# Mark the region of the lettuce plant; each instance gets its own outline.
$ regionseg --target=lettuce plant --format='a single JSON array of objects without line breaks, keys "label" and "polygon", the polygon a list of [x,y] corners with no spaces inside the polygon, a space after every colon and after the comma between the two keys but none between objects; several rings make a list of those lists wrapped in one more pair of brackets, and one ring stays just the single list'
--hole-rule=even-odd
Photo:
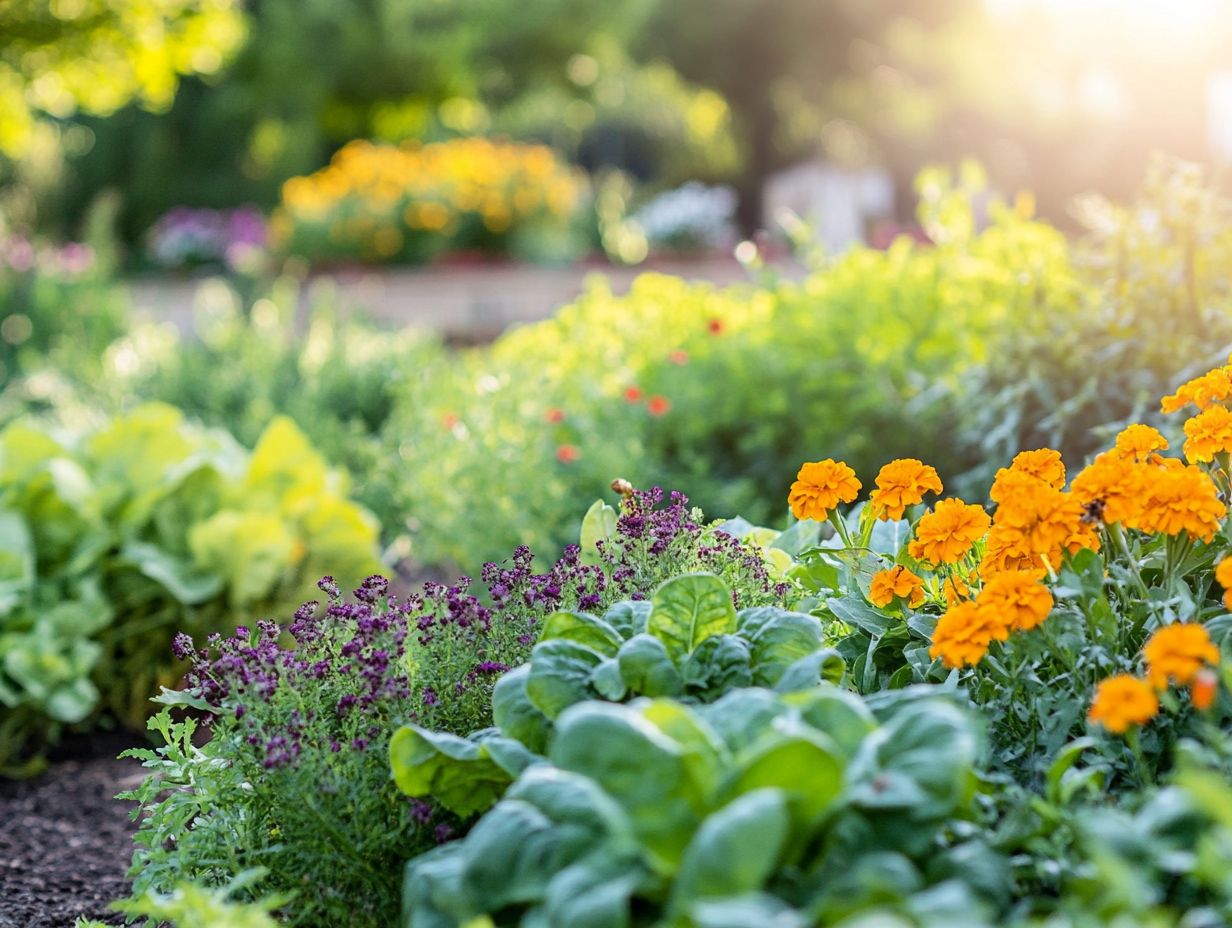
[{"label": "lettuce plant", "polygon": [[177,629],[200,633],[228,628],[244,618],[297,601],[329,562],[344,576],[360,578],[378,567],[373,517],[347,499],[345,486],[288,420],[274,420],[250,455],[224,433],[192,426],[171,406],[149,405],[79,433],[16,422],[0,433],[0,705],[0,768],[37,754],[37,747],[65,725],[76,725],[105,710],[132,724],[144,719],[149,696],[178,677],[166,654]]}]

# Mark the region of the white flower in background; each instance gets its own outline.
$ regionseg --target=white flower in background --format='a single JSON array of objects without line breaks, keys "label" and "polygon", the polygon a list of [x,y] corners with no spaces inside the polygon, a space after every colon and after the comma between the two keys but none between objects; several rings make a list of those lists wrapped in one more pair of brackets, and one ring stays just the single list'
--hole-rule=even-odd
[{"label": "white flower in background", "polygon": [[702,248],[724,248],[731,245],[737,238],[732,220],[735,212],[737,200],[735,192],[728,186],[709,187],[699,182],[691,181],[678,188],[658,195],[630,217],[639,226],[652,247],[682,250]]}]

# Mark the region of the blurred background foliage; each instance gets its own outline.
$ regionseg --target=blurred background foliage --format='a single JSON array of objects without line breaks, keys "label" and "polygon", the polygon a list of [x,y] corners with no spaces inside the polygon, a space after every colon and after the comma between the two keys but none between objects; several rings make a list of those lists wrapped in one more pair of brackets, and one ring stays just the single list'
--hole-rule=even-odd
[{"label": "blurred background foliage", "polygon": [[460,136],[497,135],[547,144],[595,175],[616,168],[661,190],[690,179],[736,184],[745,232],[760,224],[763,183],[775,170],[805,158],[888,169],[897,181],[899,218],[911,216],[910,181],[922,164],[975,156],[987,166],[996,189],[1033,189],[1041,215],[1068,225],[1071,198],[1092,188],[1119,199],[1131,194],[1155,146],[1194,160],[1209,159],[1212,117],[1202,105],[1232,30],[1232,12],[1197,0],[1170,14],[1133,2],[1115,15],[1095,0],[1070,7],[1048,0],[640,0],[617,4],[586,0],[457,0],[158,0],[21,2],[0,7],[0,72],[3,211],[12,226],[61,238],[76,237],[91,203],[102,190],[119,193],[119,229],[130,244],[174,206],[274,208],[284,180],[316,171],[350,139],[438,141]]}]

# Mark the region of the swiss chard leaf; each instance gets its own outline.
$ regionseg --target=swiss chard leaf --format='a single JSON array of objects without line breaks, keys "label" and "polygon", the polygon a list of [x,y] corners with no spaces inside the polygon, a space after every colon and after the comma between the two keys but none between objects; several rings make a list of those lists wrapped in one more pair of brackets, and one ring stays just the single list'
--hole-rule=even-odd
[{"label": "swiss chard leaf", "polygon": [[730,634],[736,632],[736,615],[730,592],[722,580],[713,574],[687,574],[668,580],[656,591],[652,600],[652,610],[647,623],[647,632],[662,641],[671,656],[678,661],[695,649],[707,638],[719,634]]}]

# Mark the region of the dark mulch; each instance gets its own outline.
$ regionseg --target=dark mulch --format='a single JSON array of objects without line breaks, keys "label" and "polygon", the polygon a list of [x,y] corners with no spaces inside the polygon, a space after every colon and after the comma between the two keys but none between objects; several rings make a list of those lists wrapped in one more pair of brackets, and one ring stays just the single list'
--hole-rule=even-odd
[{"label": "dark mulch", "polygon": [[0,928],[69,928],[80,915],[122,925],[122,918],[108,910],[108,903],[128,893],[126,874],[131,857],[133,824],[127,816],[133,804],[113,801],[114,794],[140,784],[142,769],[138,761],[116,759],[117,753],[141,741],[140,734],[104,734],[69,742],[54,755],[51,767],[42,776],[26,781],[0,781]]}]

